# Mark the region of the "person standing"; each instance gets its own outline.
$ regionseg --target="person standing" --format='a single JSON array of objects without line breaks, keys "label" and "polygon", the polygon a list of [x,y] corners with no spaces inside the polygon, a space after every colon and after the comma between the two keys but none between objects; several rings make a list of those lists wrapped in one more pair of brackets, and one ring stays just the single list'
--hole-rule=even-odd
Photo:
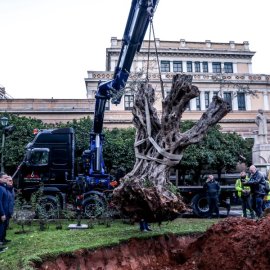
[{"label": "person standing", "polygon": [[150,226],[146,220],[145,219],[141,219],[139,223],[140,229],[140,231],[144,232],[151,231],[152,231],[150,228]]},{"label": "person standing", "polygon": [[243,215],[245,217],[247,217],[247,208],[250,212],[250,213],[252,220],[255,216],[254,217],[254,212],[251,206],[251,202],[250,187],[248,186],[244,186],[243,183],[248,181],[249,179],[246,174],[246,172],[242,171],[240,174],[240,178],[236,180],[235,187],[235,189],[237,192],[238,197],[241,199]]},{"label": "person standing", "polygon": [[259,171],[257,169],[255,165],[251,165],[249,169],[250,173],[250,178],[247,182],[243,182],[244,187],[245,186],[249,186],[250,187],[251,197],[251,202],[252,208],[255,212],[258,219],[262,216],[263,209],[262,211],[263,205],[263,199],[265,195],[265,189],[264,191],[265,185],[265,180],[263,174]]},{"label": "person standing", "polygon": [[[267,190],[265,187],[265,193],[266,193],[263,199],[263,212],[266,208],[270,208],[270,192],[268,188]],[[267,185],[269,189],[270,186],[269,178],[267,178],[265,179],[266,183],[266,187]],[[268,175],[269,177],[269,174]]]},{"label": "person standing", "polygon": [[214,212],[216,213],[216,217],[219,218],[219,199],[220,187],[219,183],[215,180],[213,175],[209,175],[203,187],[205,189],[207,197],[209,208],[209,218],[212,218]]},{"label": "person standing", "polygon": [[12,216],[14,211],[15,199],[15,193],[13,185],[13,180],[11,176],[9,176],[5,179],[7,180],[6,185],[8,197],[8,212],[6,218],[6,227],[4,231],[4,235],[3,240],[4,243],[10,242],[11,240],[6,239],[6,230],[7,230],[9,226],[9,222]]},{"label": "person standing", "polygon": [[8,206],[9,208],[8,201],[8,195],[6,186],[8,176],[4,173],[1,172],[0,175],[0,252],[4,250],[5,248],[3,247],[4,243],[5,229],[6,231],[7,224],[6,226],[8,211]]}]

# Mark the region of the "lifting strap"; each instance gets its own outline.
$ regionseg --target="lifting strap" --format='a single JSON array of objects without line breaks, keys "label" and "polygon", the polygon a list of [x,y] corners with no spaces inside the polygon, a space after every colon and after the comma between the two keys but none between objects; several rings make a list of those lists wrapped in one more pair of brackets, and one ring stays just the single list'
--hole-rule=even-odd
[{"label": "lifting strap", "polygon": [[162,98],[163,99],[165,98],[164,85],[161,74],[160,66],[159,62],[159,58],[157,48],[155,33],[154,29],[153,20],[151,17],[150,22],[149,36],[148,45],[148,55],[147,64],[147,68],[146,79],[148,83],[149,81],[149,71],[150,53],[151,36],[151,32],[153,32],[153,37],[155,49],[155,54],[157,61],[159,76],[161,90]]}]

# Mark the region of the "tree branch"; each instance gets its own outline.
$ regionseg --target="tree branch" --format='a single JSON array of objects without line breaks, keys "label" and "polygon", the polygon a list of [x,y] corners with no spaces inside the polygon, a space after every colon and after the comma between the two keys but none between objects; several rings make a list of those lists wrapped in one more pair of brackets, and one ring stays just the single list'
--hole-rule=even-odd
[{"label": "tree branch", "polygon": [[209,106],[209,107],[203,114],[198,122],[189,130],[184,133],[178,133],[177,136],[176,142],[173,147],[174,151],[179,148],[182,149],[186,148],[187,146],[191,144],[198,143],[203,137],[206,133],[209,128],[220,121],[230,110],[230,107],[228,103],[219,97],[214,95],[213,100]]}]

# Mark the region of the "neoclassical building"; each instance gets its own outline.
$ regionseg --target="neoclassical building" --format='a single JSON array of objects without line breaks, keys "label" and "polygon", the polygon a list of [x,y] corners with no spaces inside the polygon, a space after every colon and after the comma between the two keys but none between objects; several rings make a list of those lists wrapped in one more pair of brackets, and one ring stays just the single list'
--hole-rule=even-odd
[{"label": "neoclassical building", "polygon": [[[200,92],[200,96],[195,99],[191,100],[190,104],[182,118],[196,121],[207,108],[211,100],[214,95],[220,95],[230,103],[232,110],[221,122],[224,131],[235,131],[245,137],[253,137],[256,129],[255,120],[258,109],[264,109],[267,115],[269,112],[269,105],[270,75],[264,74],[256,74],[252,73],[252,59],[255,54],[249,47],[249,42],[238,43],[231,41],[227,43],[215,42],[208,40],[204,42],[192,42],[182,39],[178,41],[165,41],[157,39],[153,42],[144,41],[140,51],[136,56],[132,65],[130,78],[132,79],[138,72],[142,70],[146,73],[147,62],[149,58],[149,70],[148,68],[150,82],[156,90],[157,98],[156,107],[159,111],[161,107],[161,88],[159,72],[160,67],[161,77],[163,82],[165,95],[170,89],[173,75],[177,73],[183,73],[193,75],[193,84],[199,88]],[[106,49],[106,71],[88,71],[88,76],[85,80],[87,92],[87,99],[94,100],[95,93],[99,81],[112,79],[114,69],[117,63],[122,43],[123,40],[111,37],[111,47]],[[121,104],[116,106],[108,102],[104,123],[105,127],[126,127],[131,125],[131,109],[133,105],[134,97],[133,93],[127,91],[123,96]],[[157,48],[158,58],[155,52]]]},{"label": "neoclassical building", "polygon": [[[164,88],[164,96],[170,89],[173,75],[177,73],[185,73],[193,76],[193,82],[200,90],[200,96],[192,101],[184,114],[182,118],[196,121],[207,108],[214,95],[220,95],[231,104],[232,111],[220,122],[224,131],[235,131],[245,137],[254,137],[254,132],[257,128],[255,121],[258,109],[264,109],[270,121],[269,101],[270,81],[270,75],[264,74],[253,74],[252,69],[252,59],[256,52],[250,50],[248,42],[238,43],[231,41],[226,43],[206,41],[202,42],[192,42],[182,39],[178,41],[166,41],[157,39],[150,42],[144,40],[140,52],[134,57],[130,78],[131,82],[137,73],[143,70],[145,73],[149,57],[149,78],[150,82],[156,90],[156,107],[159,111],[161,107],[161,88],[159,72],[159,67]],[[95,101],[95,93],[99,81],[111,80],[115,69],[123,40],[112,37],[110,47],[106,49],[106,64],[105,71],[88,71],[85,79],[87,99],[18,99],[6,98],[0,99],[0,112],[11,112],[20,115],[40,119],[47,123],[64,122],[88,116],[93,117]],[[104,127],[110,128],[117,127],[127,127],[132,126],[132,118],[131,111],[134,99],[133,93],[127,90],[124,95],[120,104],[116,106],[110,103],[107,104],[104,121]],[[157,49],[158,57],[155,52]],[[256,93],[256,95],[249,94]]]}]

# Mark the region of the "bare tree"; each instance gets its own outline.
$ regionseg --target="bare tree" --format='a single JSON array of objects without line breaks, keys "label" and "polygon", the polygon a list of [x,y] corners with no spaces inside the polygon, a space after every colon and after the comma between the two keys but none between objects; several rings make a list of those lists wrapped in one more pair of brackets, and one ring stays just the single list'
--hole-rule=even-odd
[{"label": "bare tree", "polygon": [[229,112],[229,105],[219,97],[215,96],[207,111],[203,114],[198,122],[189,130],[183,133],[180,132],[180,121],[183,114],[191,99],[199,96],[199,90],[196,86],[192,85],[192,76],[188,75],[181,75],[177,74],[173,78],[171,90],[162,103],[162,114],[159,119],[157,111],[154,107],[155,96],[155,92],[150,84],[143,84],[136,93],[133,111],[133,120],[136,130],[135,146],[136,161],[133,170],[124,177],[122,182],[118,188],[114,191],[113,199],[115,204],[126,214],[140,218],[146,218],[150,220],[160,221],[172,217],[176,213],[185,210],[185,206],[179,194],[169,181],[169,174],[170,168],[180,163],[182,158],[183,152],[186,147],[191,144],[198,143],[206,133],[210,126],[215,124]]}]

